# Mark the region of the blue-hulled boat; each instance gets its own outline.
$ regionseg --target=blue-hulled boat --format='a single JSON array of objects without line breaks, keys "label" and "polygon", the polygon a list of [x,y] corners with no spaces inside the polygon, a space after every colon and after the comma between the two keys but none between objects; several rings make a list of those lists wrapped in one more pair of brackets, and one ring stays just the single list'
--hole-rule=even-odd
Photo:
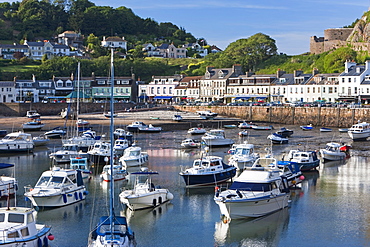
[{"label": "blue-hulled boat", "polygon": [[308,171],[314,169],[319,166],[320,162],[315,151],[306,151],[294,150],[290,150],[288,154],[288,160],[295,163],[299,165],[301,171]]},{"label": "blue-hulled boat", "polygon": [[183,178],[186,184],[186,187],[209,186],[216,186],[223,182],[224,182],[232,178],[236,175],[236,167],[228,165],[224,163],[221,157],[217,156],[206,156],[199,159],[194,160],[192,167],[183,170],[179,173]]},{"label": "blue-hulled boat", "polygon": [[303,130],[312,130],[313,128],[312,124],[308,124],[310,125],[301,126],[299,127]]},{"label": "blue-hulled boat", "polygon": [[331,132],[332,130],[332,129],[324,127],[322,127],[321,129],[320,127],[320,132]]}]

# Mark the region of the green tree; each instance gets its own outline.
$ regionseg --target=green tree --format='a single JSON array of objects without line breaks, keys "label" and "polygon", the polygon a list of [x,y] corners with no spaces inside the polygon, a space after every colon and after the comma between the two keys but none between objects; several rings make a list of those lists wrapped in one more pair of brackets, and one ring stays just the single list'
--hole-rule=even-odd
[{"label": "green tree", "polygon": [[268,58],[277,54],[277,47],[274,39],[273,39],[267,35],[260,33],[258,33],[247,39],[240,39],[230,44],[221,54],[219,59],[222,67],[230,67],[234,64],[239,64],[243,66],[244,71],[254,70],[257,65]]}]

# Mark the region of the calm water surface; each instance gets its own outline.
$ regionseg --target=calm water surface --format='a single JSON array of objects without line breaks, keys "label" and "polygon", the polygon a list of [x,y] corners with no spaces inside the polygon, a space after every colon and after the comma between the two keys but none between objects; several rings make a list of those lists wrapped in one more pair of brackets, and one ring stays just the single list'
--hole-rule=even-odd
[{"label": "calm water surface", "polygon": [[[154,209],[131,212],[119,203],[118,196],[120,189],[132,187],[132,180],[116,183],[115,193],[116,197],[116,214],[125,215],[136,236],[138,246],[150,247],[161,246],[298,246],[360,246],[370,246],[370,198],[369,194],[370,184],[367,153],[370,144],[363,142],[353,144],[352,157],[345,162],[326,163],[321,165],[317,171],[304,173],[306,178],[300,188],[292,191],[290,207],[265,217],[252,220],[234,220],[229,224],[222,224],[218,207],[213,200],[213,188],[185,189],[183,180],[178,174],[182,166],[190,166],[194,158],[199,157],[199,150],[184,151],[180,149],[180,143],[186,136],[186,130],[151,134],[138,134],[136,138],[140,146],[150,154],[149,168],[160,173],[153,178],[154,183],[168,189],[175,195],[171,202]],[[52,225],[52,233],[56,236],[51,246],[86,246],[89,232],[95,226],[100,216],[108,214],[108,183],[101,182],[98,175],[86,183],[90,193],[85,201],[69,206],[38,212],[38,222]],[[47,147],[37,149],[33,155],[0,156],[0,162],[16,163],[15,175],[18,179],[19,187],[17,198],[17,206],[31,206],[23,197],[25,185],[34,185],[42,172],[50,167],[50,161],[48,155],[61,141],[52,141]],[[296,126],[287,126],[295,131],[288,145],[272,146],[275,157],[280,158],[291,149],[299,148],[318,149],[331,140],[348,142],[349,138],[335,130],[331,133],[321,133],[317,130],[306,132],[300,131]],[[250,130],[249,142],[255,144],[257,151],[264,155],[266,147],[269,147],[266,136],[270,133]],[[211,149],[213,155],[226,156],[228,148]],[[229,129],[226,134],[238,143],[237,129]],[[14,173],[14,169],[8,168],[1,173],[9,175]],[[6,201],[0,201],[1,206],[6,205]]]}]

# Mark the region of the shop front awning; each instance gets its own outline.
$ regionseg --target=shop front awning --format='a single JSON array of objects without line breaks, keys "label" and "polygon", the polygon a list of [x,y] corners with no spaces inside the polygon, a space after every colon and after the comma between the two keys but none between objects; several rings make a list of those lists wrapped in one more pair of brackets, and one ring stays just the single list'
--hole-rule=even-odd
[{"label": "shop front awning", "polygon": [[258,96],[254,98],[257,98],[255,99],[262,100],[267,98],[267,96]]},{"label": "shop front awning", "polygon": [[172,99],[172,96],[155,96],[154,99]]},{"label": "shop front awning", "polygon": [[242,97],[236,97],[235,100],[248,100],[252,97],[240,96]]}]

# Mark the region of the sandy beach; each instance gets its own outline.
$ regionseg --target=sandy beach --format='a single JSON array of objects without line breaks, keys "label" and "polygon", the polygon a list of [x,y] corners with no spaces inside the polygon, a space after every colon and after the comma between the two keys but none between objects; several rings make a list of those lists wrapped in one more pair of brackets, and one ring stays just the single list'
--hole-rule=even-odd
[{"label": "sandy beach", "polygon": [[[220,127],[216,125],[224,124],[237,123],[241,121],[240,119],[220,116],[213,120],[202,120],[196,113],[188,112],[182,112],[171,110],[147,110],[149,111],[123,112],[117,113],[117,117],[114,118],[114,122],[115,126],[126,126],[134,121],[141,121],[147,124],[151,124],[155,126],[162,126],[163,130],[178,129],[187,129],[201,124],[205,127]],[[22,124],[31,120],[25,116],[23,117],[0,117],[0,129],[8,130],[8,133],[12,131],[22,130]],[[41,116],[41,120],[45,125],[41,131],[47,131],[59,126],[61,127],[66,126],[68,127],[75,126],[75,121],[62,119],[60,116]],[[103,126],[109,126],[111,120],[100,113],[98,114],[83,114],[79,115],[79,119],[87,120],[93,129],[98,130]],[[180,122],[173,121],[172,118],[176,113],[182,116],[183,120]]]}]

